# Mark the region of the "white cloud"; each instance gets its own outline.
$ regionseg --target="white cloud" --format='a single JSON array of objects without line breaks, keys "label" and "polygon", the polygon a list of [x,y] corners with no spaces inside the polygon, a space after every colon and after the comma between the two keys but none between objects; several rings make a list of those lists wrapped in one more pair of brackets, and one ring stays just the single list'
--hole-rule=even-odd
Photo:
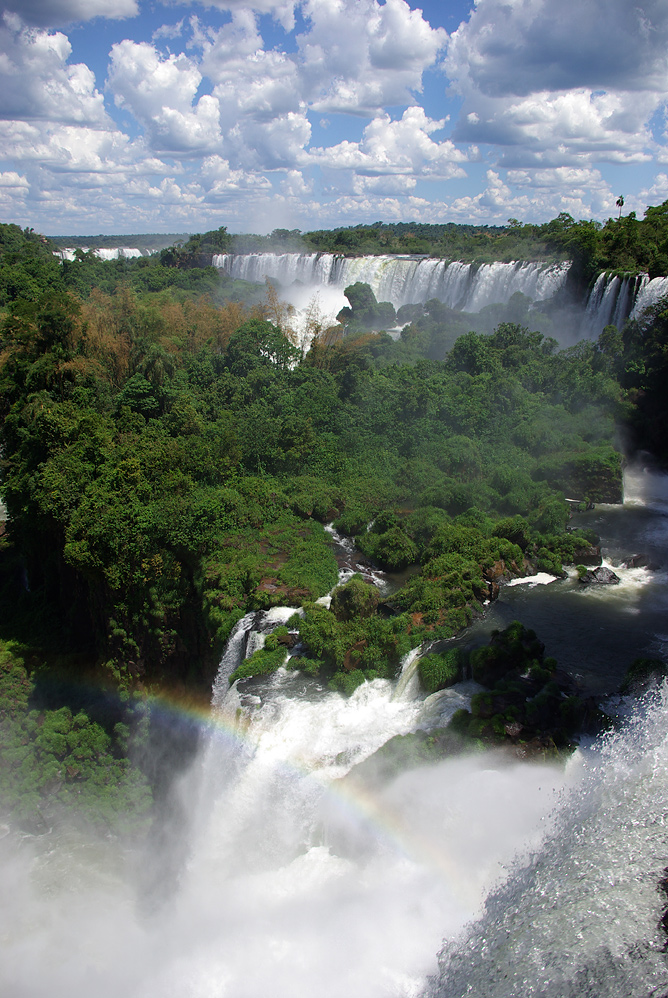
[{"label": "white cloud", "polygon": [[270,192],[272,188],[270,181],[260,173],[255,174],[239,169],[232,169],[228,161],[217,155],[205,158],[199,176],[199,180],[205,194],[204,198],[206,202],[215,202],[228,199],[241,193],[250,194],[255,194],[259,192]]},{"label": "white cloud", "polygon": [[644,211],[648,205],[657,205],[668,199],[668,175],[665,173],[658,173],[654,179],[654,183],[650,187],[642,189],[634,200],[637,203],[632,206],[638,211]]},{"label": "white cloud", "polygon": [[96,90],[94,75],[85,64],[67,65],[71,50],[70,42],[64,34],[24,28],[12,17],[5,16],[3,25],[0,29],[0,117],[19,119],[40,119],[52,121],[103,124],[107,119],[102,95]]},{"label": "white cloud", "polygon": [[88,21],[98,17],[110,19],[123,19],[136,16],[139,12],[138,0],[4,0],[4,9],[15,13],[27,24],[40,27],[57,27],[83,21]]},{"label": "white cloud", "polygon": [[599,162],[634,163],[649,161],[654,142],[649,125],[652,115],[665,103],[668,86],[668,7],[663,0],[646,0],[641,9],[625,0],[590,0],[583,5],[575,0],[564,0],[557,5],[544,0],[480,0],[467,20],[450,37],[445,65],[454,89],[464,97],[463,111],[452,137],[457,141],[473,141],[501,148],[498,166],[514,168],[576,166],[587,168]]},{"label": "white cloud", "polygon": [[[511,216],[528,221],[540,221],[554,217],[561,212],[567,212],[577,219],[604,216],[613,208],[615,199],[608,186],[594,170],[588,178],[587,171],[573,170],[509,171],[505,181],[497,171],[489,169],[486,175],[487,185],[479,194],[463,196],[452,200],[447,209],[449,218],[462,222],[503,223]],[[582,186],[570,186],[569,175],[571,180]],[[531,193],[522,193],[523,188],[529,188]],[[513,186],[519,186],[520,192],[513,190]]]},{"label": "white cloud", "polygon": [[290,170],[280,184],[281,193],[287,198],[293,198],[301,201],[313,193],[313,180],[305,178],[301,172],[296,170]]},{"label": "white cloud", "polygon": [[436,60],[447,39],[444,29],[431,27],[419,10],[412,10],[404,0],[389,0],[381,6],[376,0],[304,0],[303,11],[309,27],[298,39],[301,71],[305,82],[305,91],[314,109],[329,112],[336,111],[357,114],[373,114],[383,107],[414,103],[414,94],[422,90],[422,75]]},{"label": "white cloud", "polygon": [[25,196],[30,186],[26,177],[18,174],[16,171],[9,171],[5,172],[0,172],[0,188],[4,192],[11,192],[15,194],[20,194]]},{"label": "white cloud", "polygon": [[522,96],[542,91],[560,91],[580,88],[618,90],[654,90],[665,94],[668,81],[668,6],[664,0],[643,0],[642,5],[623,0],[566,0],[479,0],[467,21],[463,22],[451,37],[445,67],[451,79],[461,80],[465,77],[483,94],[494,97],[517,95]]},{"label": "white cloud", "polygon": [[599,170],[573,167],[560,167],[556,168],[529,170],[508,170],[507,175],[507,181],[514,186],[553,190],[557,188],[563,190],[608,188]]},{"label": "white cloud", "polygon": [[183,35],[184,27],[184,17],[175,24],[171,25],[162,25],[155,30],[152,35],[152,39],[155,41],[161,38],[175,39],[180,37]]},{"label": "white cloud", "polygon": [[462,166],[470,157],[448,140],[436,142],[430,137],[431,133],[441,130],[445,124],[443,120],[438,121],[428,118],[422,107],[409,107],[398,121],[394,121],[387,115],[377,117],[366,126],[361,142],[344,141],[333,146],[311,150],[312,159],[322,165],[334,169],[351,169],[367,175],[397,174],[411,175],[433,179],[445,179],[466,176]]},{"label": "white cloud", "polygon": [[162,58],[153,45],[125,40],[112,46],[108,86],[113,91],[116,104],[120,107],[129,110],[144,127],[149,142],[153,148],[163,152],[178,152],[209,151],[219,146],[221,141],[218,112],[218,101],[208,94],[195,99],[202,76],[194,62],[183,54]]},{"label": "white cloud", "polygon": [[286,31],[292,31],[295,25],[294,11],[298,0],[249,0],[212,0],[201,0],[204,6],[213,7],[235,13],[249,11],[273,15],[274,19],[282,25]]},{"label": "white cloud", "polygon": [[595,162],[635,163],[649,161],[648,148],[654,145],[648,122],[656,107],[656,98],[644,92],[632,94],[593,93],[583,89],[557,93],[541,92],[522,98],[491,99],[473,94],[467,94],[467,103],[476,102],[476,113],[462,116],[454,131],[455,140],[495,145],[503,151],[498,165],[509,167],[578,165],[587,166]]},{"label": "white cloud", "polygon": [[144,160],[144,149],[132,144],[128,137],[118,131],[69,126],[51,126],[41,122],[0,121],[0,142],[5,158],[19,162],[34,163],[62,172],[95,172],[106,175],[138,168],[164,170],[164,165],[154,159],[147,164]]}]

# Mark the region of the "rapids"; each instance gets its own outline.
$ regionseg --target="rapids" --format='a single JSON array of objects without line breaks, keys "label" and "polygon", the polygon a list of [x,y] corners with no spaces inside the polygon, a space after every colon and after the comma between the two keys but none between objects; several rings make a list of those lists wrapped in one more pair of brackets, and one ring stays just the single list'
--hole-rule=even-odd
[{"label": "rapids", "polygon": [[[665,806],[668,789],[668,693],[662,689],[637,706],[608,700],[617,712],[631,711],[625,727],[600,743],[584,744],[565,765],[515,761],[500,753],[485,752],[403,771],[389,780],[374,773],[373,754],[392,736],[442,724],[475,690],[468,683],[423,700],[414,682],[414,655],[407,659],[398,685],[381,679],[362,685],[348,700],[293,670],[229,686],[230,672],[292,609],[245,616],[228,642],[214,689],[211,721],[204,726],[199,756],[172,788],[181,806],[171,811],[167,829],[156,826],[141,850],[70,827],[31,838],[6,823],[0,830],[0,873],[5,890],[0,915],[0,994],[29,998],[300,998],[524,998],[530,996],[629,998],[668,994],[668,974],[658,925],[666,900],[656,891],[668,858]],[[585,620],[620,634],[631,621],[633,654],[661,648],[667,600],[661,565],[668,554],[668,479],[639,468],[627,472],[625,508],[602,507],[581,516],[600,531],[611,564],[641,550],[658,563],[654,569],[622,569],[622,586],[592,595],[570,579],[504,588],[481,626],[556,600],[560,619],[550,628],[528,620],[553,654],[555,642],[576,657]],[[578,662],[581,675],[603,695],[614,693],[631,649],[618,643],[616,660]],[[342,556],[342,574],[355,567],[353,550]]]}]

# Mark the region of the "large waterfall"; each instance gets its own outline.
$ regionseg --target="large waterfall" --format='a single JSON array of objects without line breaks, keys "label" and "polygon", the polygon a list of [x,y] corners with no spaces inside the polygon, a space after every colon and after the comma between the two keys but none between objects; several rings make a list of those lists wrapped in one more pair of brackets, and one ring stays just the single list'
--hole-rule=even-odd
[{"label": "large waterfall", "polygon": [[421,257],[387,256],[346,257],[325,253],[256,253],[242,255],[224,254],[213,256],[213,265],[228,273],[234,278],[261,283],[268,277],[286,287],[299,283],[309,288],[335,288],[341,291],[348,285],[357,282],[369,283],[379,301],[389,301],[396,307],[411,303],[423,303],[435,297],[450,307],[476,313],[489,304],[508,302],[514,293],[520,292],[533,300],[544,300],[555,294],[564,285],[570,265],[529,262],[496,263],[477,265]]},{"label": "large waterfall", "polygon": [[[139,855],[112,838],[94,839],[78,828],[31,836],[0,823],[0,876],[6,887],[0,912],[0,994],[32,998],[90,998],[388,998],[666,998],[668,966],[660,923],[667,899],[657,888],[668,862],[666,807],[668,796],[668,693],[664,688],[641,704],[614,698],[603,703],[629,721],[613,736],[583,744],[568,762],[523,761],[498,752],[475,752],[422,767],[412,763],[391,772],[375,754],[391,737],[441,726],[477,689],[467,682],[424,699],[411,679],[415,658],[406,657],[403,681],[374,680],[345,699],[297,671],[282,669],[273,676],[229,685],[230,674],[292,610],[279,608],[243,617],[229,639],[214,690],[213,712],[201,718],[202,746],[198,758],[172,788],[181,805],[156,827]],[[583,628],[598,642],[605,628],[619,636],[631,627],[635,654],[665,654],[666,578],[663,569],[615,567],[623,580],[614,592],[588,591],[573,579],[506,587],[489,610],[517,616],[538,598],[557,604],[557,614],[531,621],[551,651],[556,637],[580,649]],[[660,565],[668,564],[668,478],[636,470],[626,475],[627,504],[580,515],[600,532],[614,565],[640,549]],[[601,689],[614,690],[619,680],[612,642],[605,662],[598,666]],[[353,549],[344,552],[343,576],[356,566]]]},{"label": "large waterfall", "polygon": [[[506,304],[517,291],[534,301],[543,301],[551,298],[565,286],[571,263],[512,262],[477,265],[422,257],[386,256],[348,257],[326,253],[253,253],[214,255],[212,264],[237,279],[260,283],[269,278],[281,284],[283,295],[298,309],[304,309],[313,293],[318,292],[330,320],[347,302],[342,291],[347,285],[360,281],[370,285],[379,301],[390,301],[397,309],[405,304],[420,303],[436,298],[451,308],[474,314],[492,304]],[[619,276],[605,272],[599,275],[587,298],[584,315],[579,325],[579,336],[595,340],[607,324],[614,324],[620,329],[628,318],[637,318],[649,307],[668,295],[668,277],[649,278],[647,274]]]},{"label": "large waterfall", "polygon": [[[135,259],[149,254],[135,247],[116,247],[108,248],[100,247],[92,250],[94,256],[103,261],[110,261],[120,259]],[[77,249],[80,249],[83,253],[89,252],[89,247],[82,246],[77,248],[64,248],[53,253],[62,260],[73,262],[76,258]]]}]

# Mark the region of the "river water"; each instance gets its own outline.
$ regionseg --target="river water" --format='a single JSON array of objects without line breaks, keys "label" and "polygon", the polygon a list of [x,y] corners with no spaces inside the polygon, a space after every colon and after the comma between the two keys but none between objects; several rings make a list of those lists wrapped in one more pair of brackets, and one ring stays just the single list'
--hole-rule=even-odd
[{"label": "river water", "polygon": [[[25,998],[53,996],[113,998],[398,998],[478,996],[581,995],[615,998],[668,994],[668,975],[658,926],[663,904],[656,886],[668,861],[666,700],[660,696],[636,707],[628,728],[604,743],[581,748],[565,766],[517,762],[500,753],[484,753],[405,770],[391,779],[376,778],[368,762],[359,778],[350,772],[394,735],[441,723],[471,695],[469,685],[423,701],[412,682],[398,696],[395,684],[376,679],[345,699],[297,673],[281,670],[263,683],[229,689],[226,677],[266,630],[288,616],[275,610],[270,619],[245,618],[230,642],[215,689],[213,723],[207,725],[201,754],[176,786],[182,820],[137,853],[110,839],[95,841],[75,830],[28,839],[9,827],[0,842],[0,874],[6,889],[0,916],[0,993]],[[573,579],[505,587],[468,642],[516,617],[533,627],[562,666],[573,670],[587,689],[611,695],[634,656],[660,652],[666,639],[667,479],[638,467],[627,472],[625,507],[601,507],[583,516],[602,536],[606,557],[615,566],[632,554],[648,554],[653,569],[619,569],[621,586],[587,591]],[[163,873],[169,889],[147,896],[146,866]]]}]

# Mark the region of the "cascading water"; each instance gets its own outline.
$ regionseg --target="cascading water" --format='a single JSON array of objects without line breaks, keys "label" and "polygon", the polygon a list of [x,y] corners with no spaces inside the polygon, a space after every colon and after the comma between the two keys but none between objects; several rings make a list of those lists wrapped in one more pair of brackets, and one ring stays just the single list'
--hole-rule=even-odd
[{"label": "cascading water", "polygon": [[[391,778],[374,769],[374,753],[393,736],[439,725],[475,691],[467,683],[423,700],[383,679],[362,685],[348,700],[293,670],[230,687],[229,675],[264,633],[292,612],[288,607],[243,617],[230,637],[214,690],[215,709],[198,763],[179,779],[189,827],[180,830],[186,845],[178,881],[159,907],[150,909],[138,897],[135,859],[113,840],[93,841],[77,830],[29,838],[8,826],[0,830],[0,875],[6,888],[0,912],[0,993],[30,998],[65,994],[72,998],[273,998],[460,998],[557,998],[641,998],[666,994],[668,979],[657,926],[664,902],[655,887],[668,860],[665,802],[668,791],[667,693],[635,712],[627,729],[599,746],[578,751],[565,767],[518,760],[488,752],[397,772]],[[590,593],[567,580],[503,590],[498,601],[565,598],[559,613],[562,633],[580,616],[592,623],[592,606],[608,607],[608,622],[633,622],[638,653],[660,636],[666,610],[666,587],[640,581],[640,575],[660,577],[660,569],[622,569],[623,583],[608,592]],[[637,469],[627,476],[627,507],[585,513],[607,541],[615,565],[619,549],[642,551],[663,562],[667,554],[668,480]],[[162,850],[158,837],[149,843],[159,870]]]},{"label": "cascading water", "polygon": [[580,332],[582,336],[593,339],[597,338],[607,325],[613,324],[620,330],[628,318],[638,319],[644,311],[668,295],[668,277],[658,277],[651,280],[647,274],[634,275],[628,274],[622,277],[604,272],[599,275],[588,297]]},{"label": "cascading water", "polygon": [[554,830],[525,867],[486,901],[484,917],[471,926],[465,938],[442,950],[440,974],[427,991],[430,998],[594,998],[656,998],[668,994],[668,963],[660,923],[667,900],[656,888],[664,878],[668,845],[666,802],[668,787],[668,689],[666,685],[635,713],[624,731],[605,740],[599,753],[592,756],[581,784],[564,801]]},{"label": "cascading water", "polygon": [[356,282],[369,283],[379,301],[389,301],[397,308],[408,303],[423,303],[435,297],[450,307],[476,313],[489,304],[507,303],[517,291],[534,300],[551,298],[565,283],[571,263],[553,264],[530,262],[493,263],[479,266],[437,259],[395,256],[344,257],[326,253],[256,253],[252,254],[222,254],[213,256],[212,263],[235,278],[262,283],[267,277],[280,283],[285,297],[298,309],[304,309],[310,296],[318,292],[330,321],[347,302],[342,292],[345,287]]},{"label": "cascading water", "polygon": [[[135,247],[115,247],[111,248],[97,248],[92,251],[95,256],[104,261],[123,259],[135,259],[147,255],[139,249]],[[71,262],[76,259],[76,248],[65,248],[57,251],[53,254],[62,260],[66,260]],[[85,252],[89,252],[88,247],[80,247]]]}]

